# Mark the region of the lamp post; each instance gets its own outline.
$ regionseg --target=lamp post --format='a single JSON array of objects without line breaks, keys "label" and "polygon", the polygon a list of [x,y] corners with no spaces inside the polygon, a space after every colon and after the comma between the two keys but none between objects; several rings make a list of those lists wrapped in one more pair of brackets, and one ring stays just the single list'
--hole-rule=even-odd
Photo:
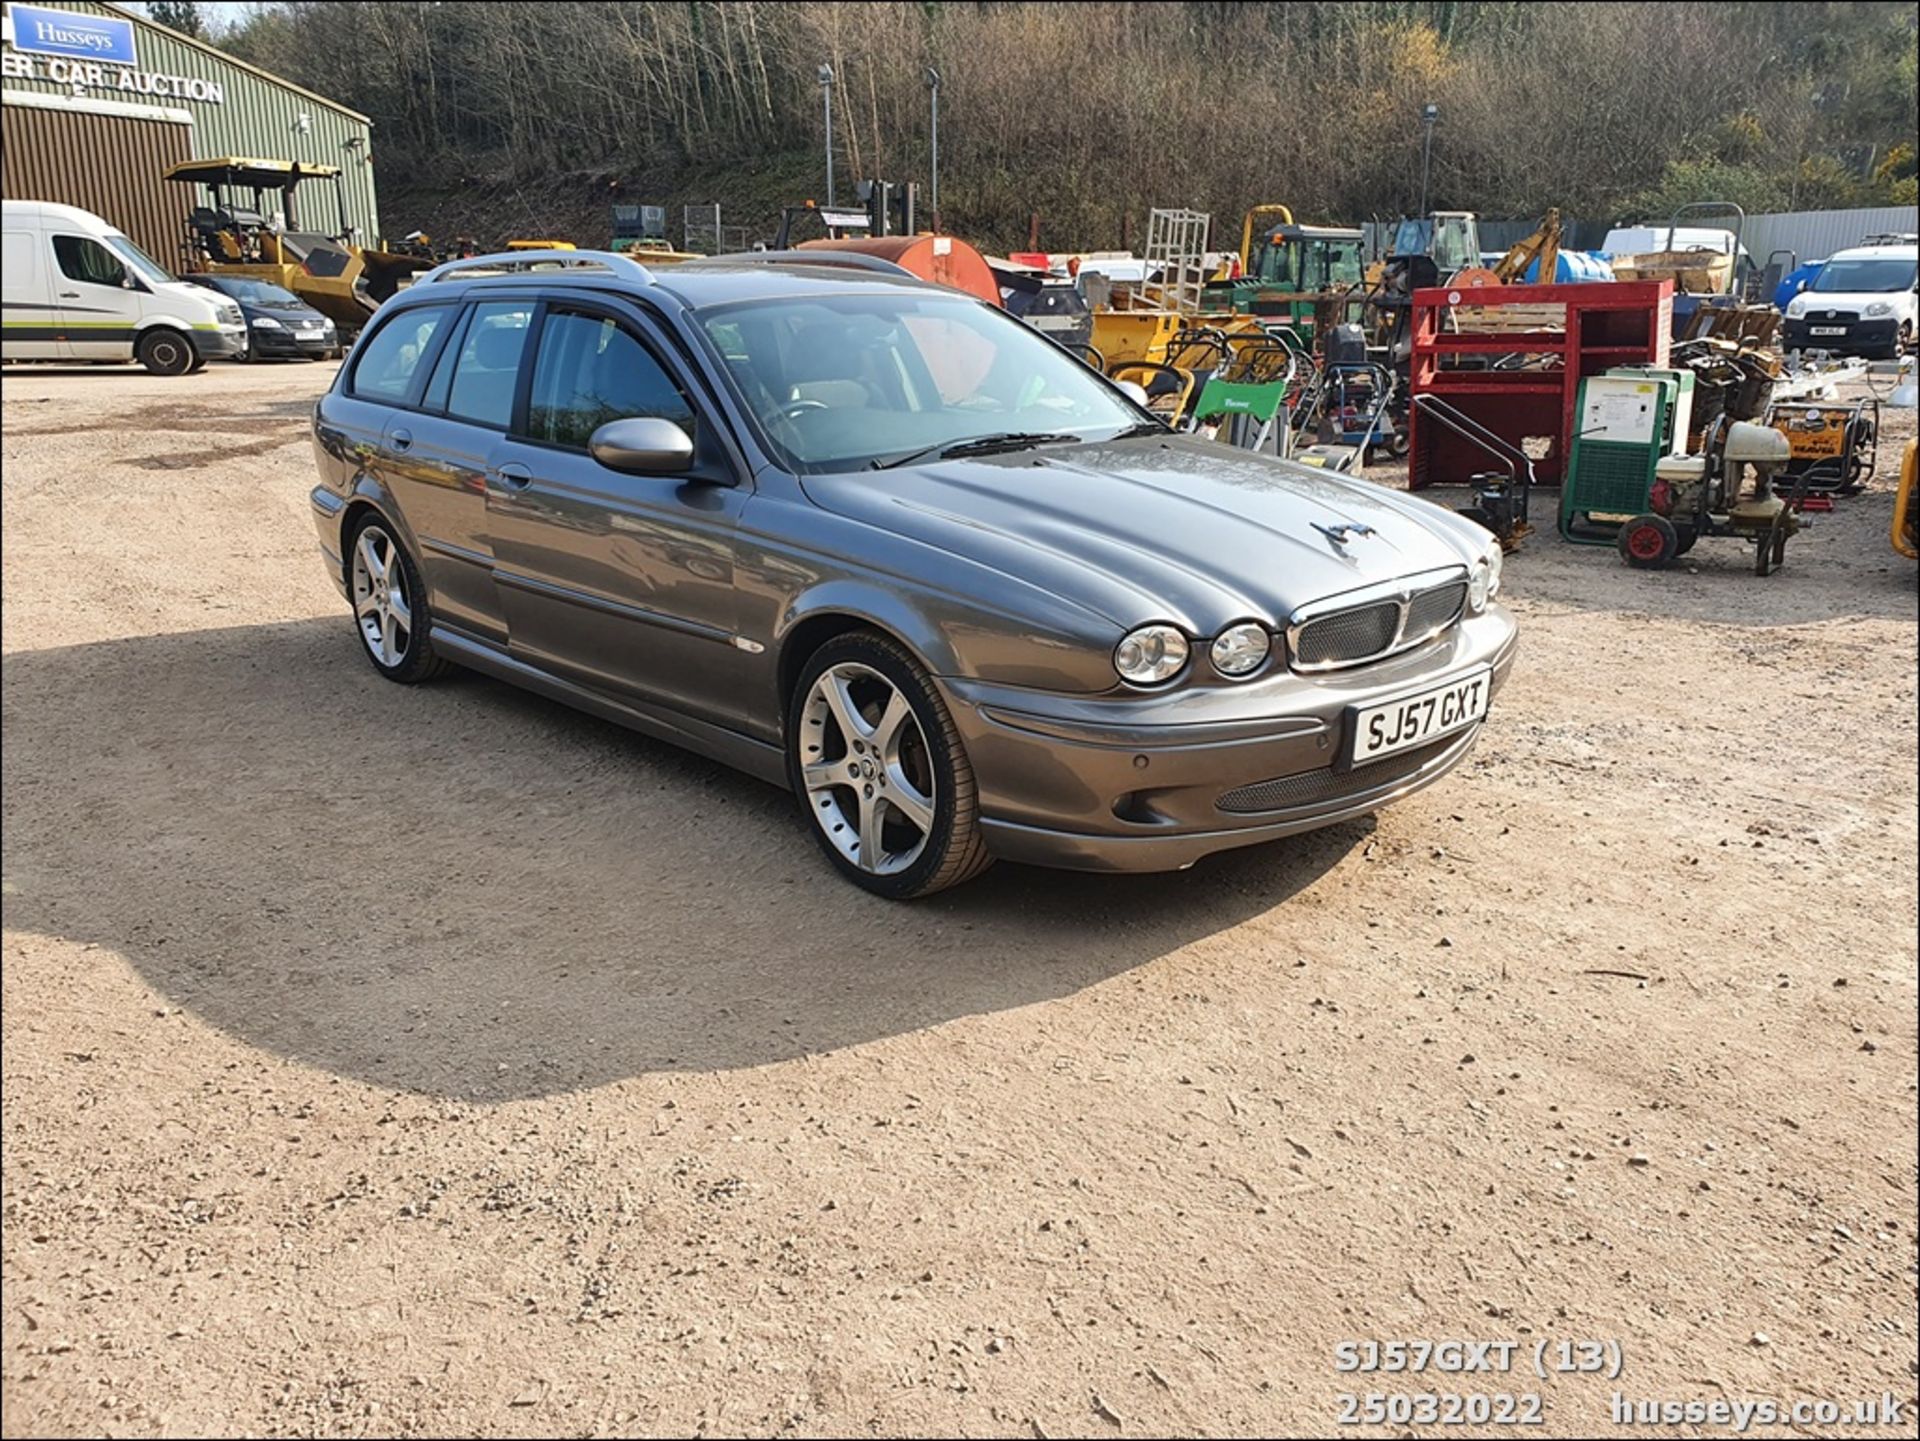
[{"label": "lamp post", "polygon": [[831,64],[823,63],[818,68],[817,76],[823,93],[825,132],[826,180],[826,204],[831,207],[834,203],[832,93],[834,74]]},{"label": "lamp post", "polygon": [[1423,143],[1422,175],[1419,213],[1423,218],[1428,212],[1428,190],[1432,136],[1439,112],[1437,104],[1428,101],[1422,109]]},{"label": "lamp post", "polygon": [[927,66],[925,76],[930,92],[930,170],[930,205],[936,230],[939,224],[938,180],[939,176],[938,129],[940,74],[933,66]]}]

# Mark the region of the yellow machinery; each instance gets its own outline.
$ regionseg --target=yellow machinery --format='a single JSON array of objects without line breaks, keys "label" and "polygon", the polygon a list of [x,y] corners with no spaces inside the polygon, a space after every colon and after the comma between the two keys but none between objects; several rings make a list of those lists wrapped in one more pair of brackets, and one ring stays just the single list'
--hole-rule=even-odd
[{"label": "yellow machinery", "polygon": [[1243,274],[1251,274],[1253,269],[1253,239],[1256,228],[1264,228],[1270,220],[1274,224],[1290,226],[1295,224],[1293,213],[1287,205],[1276,203],[1265,203],[1254,206],[1243,218],[1242,238],[1239,255]]},{"label": "yellow machinery", "polygon": [[1920,440],[1909,440],[1904,451],[1893,510],[1891,534],[1893,550],[1910,559],[1920,559],[1920,503],[1916,503],[1916,455]]},{"label": "yellow machinery", "polygon": [[507,251],[538,250],[572,250],[577,249],[573,242],[554,239],[514,239],[506,242]]},{"label": "yellow machinery", "polygon": [[[1143,278],[1102,296],[1089,287],[1087,299],[1093,310],[1091,344],[1106,357],[1109,368],[1122,361],[1183,365],[1177,342],[1182,333],[1202,324],[1225,333],[1265,337],[1261,323],[1253,316],[1211,311],[1205,294],[1208,282],[1228,277],[1208,271],[1206,242],[1212,218],[1202,212],[1157,209],[1150,212]],[[1248,244],[1252,219],[1263,210],[1286,207],[1260,207],[1248,216]]]},{"label": "yellow machinery", "polygon": [[642,240],[624,243],[615,241],[616,252],[628,254],[649,267],[680,264],[688,261],[706,258],[702,253],[677,249],[665,241]]},{"label": "yellow machinery", "polygon": [[[408,276],[432,265],[430,257],[359,244],[347,222],[342,172],[335,166],[249,157],[220,157],[179,162],[163,172],[166,179],[206,188],[213,204],[194,207],[188,214],[184,247],[185,271],[247,276],[277,284],[334,320],[346,335],[357,331],[381,301],[391,296]],[[337,224],[331,233],[302,228],[297,208],[298,193],[306,181],[332,181]],[[277,215],[268,211],[268,196],[278,197]]]},{"label": "yellow machinery", "polygon": [[1532,261],[1538,260],[1537,283],[1554,284],[1557,275],[1561,236],[1561,218],[1558,208],[1549,208],[1537,230],[1513,246],[1496,266],[1493,273],[1497,284],[1510,284],[1521,280]]}]

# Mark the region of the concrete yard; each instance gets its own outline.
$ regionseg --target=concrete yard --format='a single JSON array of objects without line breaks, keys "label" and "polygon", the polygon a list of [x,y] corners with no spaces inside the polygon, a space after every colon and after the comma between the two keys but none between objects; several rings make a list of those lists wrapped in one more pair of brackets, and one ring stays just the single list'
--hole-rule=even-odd
[{"label": "concrete yard", "polygon": [[[1523,654],[1474,754],[1454,777],[1373,818],[1162,876],[1116,879],[1011,868],[911,907],[876,901],[834,877],[779,790],[487,680],[389,686],[368,667],[313,542],[307,411],[333,366],[218,366],[197,377],[8,367],[4,392],[4,1426],[7,1434],[1331,1434],[1348,1391],[1539,1392],[1549,1435],[1616,1434],[1608,1398],[1916,1398],[1916,570],[1887,545],[1893,478],[1913,414],[1892,415],[1876,481],[1789,545],[1785,570],[1758,580],[1746,546],[1706,540],[1671,573],[1631,572],[1611,549],[1567,547],[1544,525],[1505,568]],[[1399,1377],[1338,1372],[1337,1343],[1424,1337],[1520,1341],[1518,1373]],[[1618,1342],[1624,1375],[1534,1375],[1539,1340]]]}]

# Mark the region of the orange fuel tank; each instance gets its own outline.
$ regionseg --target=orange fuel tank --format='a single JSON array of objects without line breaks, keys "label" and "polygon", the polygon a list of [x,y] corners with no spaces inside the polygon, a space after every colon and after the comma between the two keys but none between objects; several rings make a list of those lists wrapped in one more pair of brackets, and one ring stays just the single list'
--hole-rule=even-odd
[{"label": "orange fuel tank", "polygon": [[917,235],[814,240],[803,242],[796,248],[857,252],[895,263],[920,278],[971,294],[997,306],[1001,303],[999,289],[989,265],[980,252],[962,239],[943,235],[921,234]]}]

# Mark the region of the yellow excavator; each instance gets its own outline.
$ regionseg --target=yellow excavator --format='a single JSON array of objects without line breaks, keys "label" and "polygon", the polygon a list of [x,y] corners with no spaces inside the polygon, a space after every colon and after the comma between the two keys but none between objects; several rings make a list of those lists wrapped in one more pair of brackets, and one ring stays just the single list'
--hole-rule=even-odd
[{"label": "yellow excavator", "polygon": [[[362,244],[348,223],[342,174],[340,167],[276,159],[230,156],[178,162],[163,173],[167,180],[205,188],[210,204],[193,206],[186,220],[185,271],[246,276],[279,285],[334,320],[344,336],[358,331],[381,301],[391,296],[409,276],[434,264],[431,256]],[[336,228],[329,233],[303,228],[297,205],[302,185],[330,181],[335,201]]]}]

